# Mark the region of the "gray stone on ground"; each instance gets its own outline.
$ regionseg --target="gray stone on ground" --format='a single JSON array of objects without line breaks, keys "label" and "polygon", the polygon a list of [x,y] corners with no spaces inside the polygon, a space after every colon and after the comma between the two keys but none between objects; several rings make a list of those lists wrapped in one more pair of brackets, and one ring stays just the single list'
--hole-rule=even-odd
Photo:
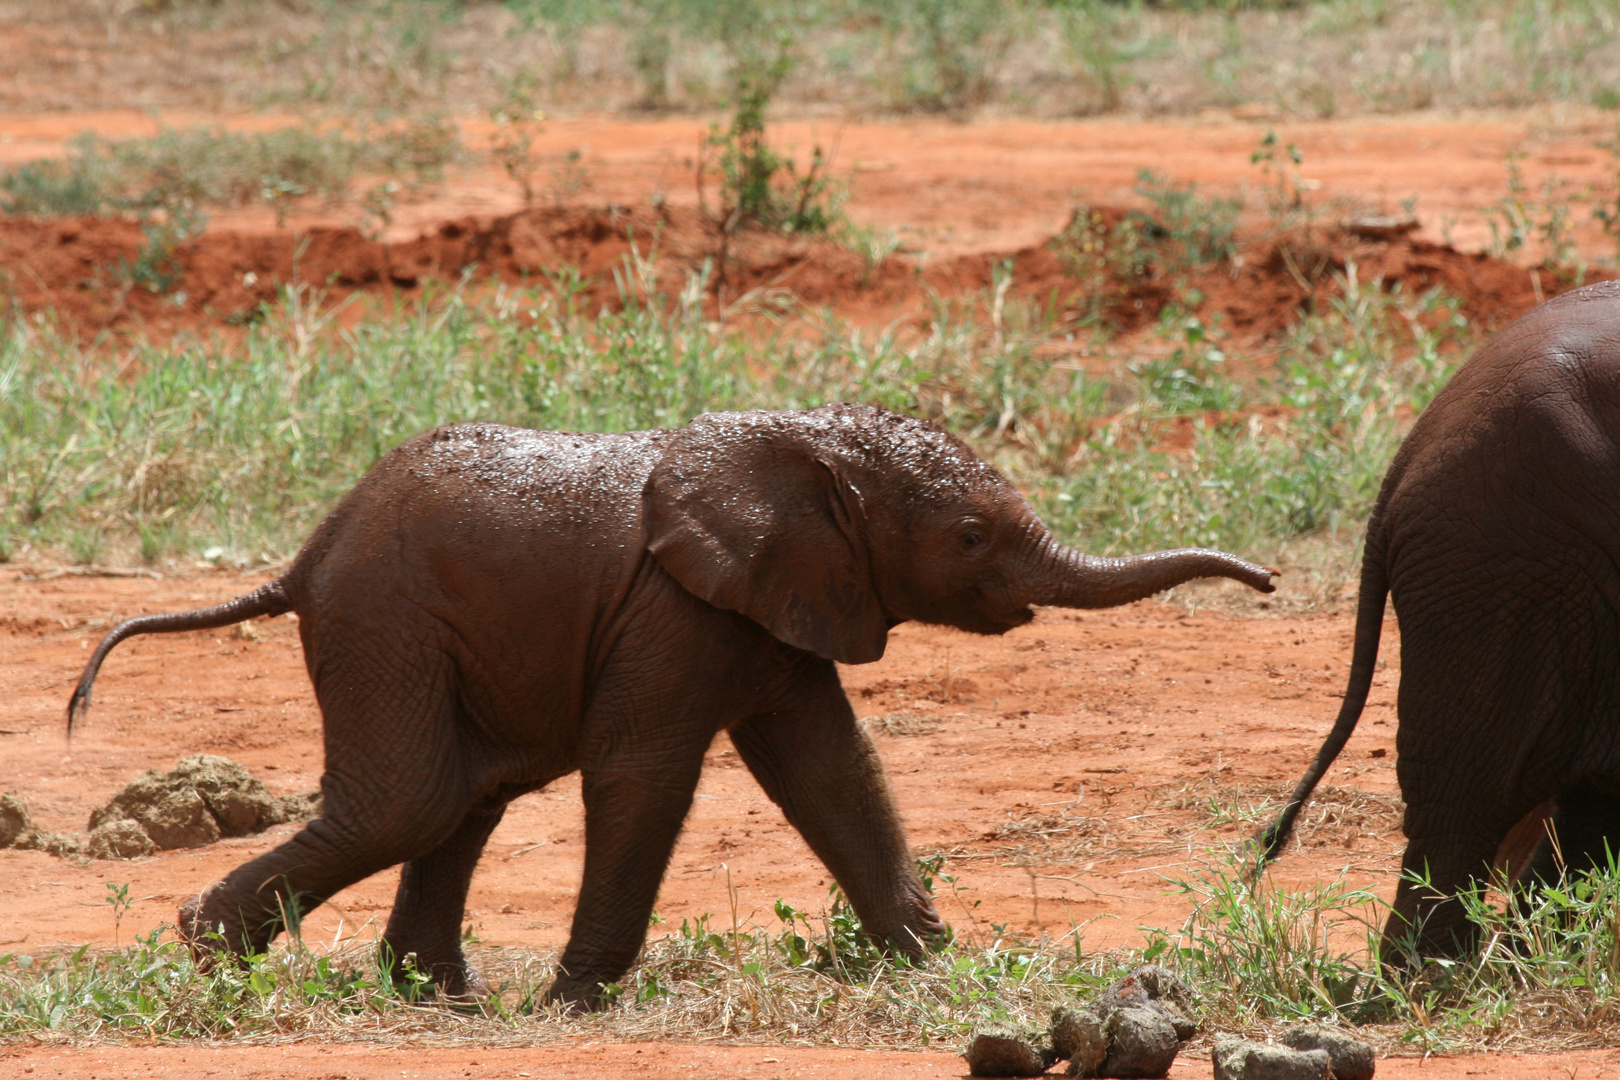
[{"label": "gray stone on ground", "polygon": [[31,817],[25,804],[11,792],[0,796],[0,848],[28,846],[28,842],[34,833]]},{"label": "gray stone on ground", "polygon": [[1167,1075],[1182,1045],[1172,1019],[1155,1003],[1129,1004],[1112,1012],[1104,1024],[1104,1034],[1108,1044],[1108,1054],[1095,1075],[1110,1078],[1161,1078]]},{"label": "gray stone on ground", "polygon": [[1054,1052],[1058,1058],[1069,1060],[1068,1075],[1079,1077],[1095,1077],[1107,1055],[1108,1045],[1102,1020],[1094,1013],[1086,1009],[1065,1005],[1055,1008],[1052,1015],[1051,1038]]},{"label": "gray stone on ground", "polygon": [[988,1022],[976,1026],[971,1033],[968,1047],[963,1055],[970,1067],[970,1075],[978,1077],[1032,1077],[1041,1075],[1057,1060],[1056,1055],[1034,1030],[1012,1023]]},{"label": "gray stone on ground", "polygon": [[87,851],[90,857],[98,859],[129,859],[151,854],[156,848],[151,838],[137,821],[126,818],[104,822],[91,831]]},{"label": "gray stone on ground", "polygon": [[1281,1043],[1296,1050],[1321,1049],[1329,1055],[1333,1080],[1372,1080],[1375,1073],[1375,1055],[1371,1046],[1339,1029],[1323,1025],[1306,1025],[1291,1029],[1282,1035]]},{"label": "gray stone on ground", "polygon": [[1215,1080],[1330,1080],[1331,1064],[1327,1052],[1321,1049],[1299,1050],[1275,1044],[1251,1042],[1235,1038],[1225,1038],[1217,1041],[1212,1054]]},{"label": "gray stone on ground", "polygon": [[1075,1077],[1153,1078],[1165,1076],[1183,1044],[1197,1032],[1193,991],[1169,970],[1156,965],[1144,965],[1116,982],[1082,1007],[1061,1007],[1053,1013],[1053,1042],[1055,1053],[1070,1060],[1068,1075]]},{"label": "gray stone on ground", "polygon": [[1176,1028],[1178,1038],[1184,1041],[1196,1034],[1198,1026],[1195,1016],[1195,1000],[1191,988],[1166,968],[1158,965],[1143,965],[1124,978],[1113,984],[1087,1007],[1105,1020],[1114,1009],[1135,1004],[1153,1004],[1169,1018]]}]

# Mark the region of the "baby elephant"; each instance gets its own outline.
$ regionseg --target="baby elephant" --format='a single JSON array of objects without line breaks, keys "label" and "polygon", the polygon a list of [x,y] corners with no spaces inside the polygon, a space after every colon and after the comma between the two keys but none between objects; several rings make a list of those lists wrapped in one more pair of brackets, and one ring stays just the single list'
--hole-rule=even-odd
[{"label": "baby elephant", "polygon": [[411,954],[447,995],[478,991],[461,953],[458,931],[473,867],[509,801],[579,769],[586,815],[586,864],[571,933],[550,999],[594,1006],[637,957],[665,866],[691,801],[705,752],[719,729],[727,730],[743,761],[845,890],[869,934],[910,956],[946,929],[918,879],[880,763],[846,701],[835,666],[880,659],[891,627],[911,619],[997,635],[1031,620],[1030,604],[1098,608],[1129,603],[1190,579],[1223,575],[1269,593],[1272,571],[1221,552],[1188,549],[1119,559],[1090,557],[1059,545],[1009,483],[936,425],[866,406],[833,405],[811,411],[708,414],[682,429],[593,436],[468,423],[434,430],[395,449],[325,518],[283,576],[248,595],[202,611],[132,618],[109,633],[91,657],[69,707],[69,723],[86,708],[98,666],[118,642],[134,634],[203,629],[294,610],[325,728],[324,816],[276,849],[240,867],[181,911],[180,928],[196,949],[262,950],[281,927],[282,910],[306,910],[367,875],[405,863],[384,942],[394,957]]},{"label": "baby elephant", "polygon": [[1385,479],[1367,530],[1351,668],[1339,719],[1276,823],[1261,836],[1262,859],[1274,858],[1285,843],[1299,809],[1353,731],[1367,698],[1377,654],[1386,596],[1392,592],[1402,634],[1397,776],[1406,807],[1404,871],[1384,933],[1386,964],[1462,955],[1474,948],[1476,928],[1467,922],[1456,892],[1485,878],[1500,847],[1528,811],[1552,799],[1558,848],[1544,841],[1528,860],[1522,850],[1506,869],[1520,878],[1555,879],[1563,867],[1590,868],[1609,842],[1620,846],[1620,282],[1577,289],[1532,311],[1482,347],[1417,420]]}]

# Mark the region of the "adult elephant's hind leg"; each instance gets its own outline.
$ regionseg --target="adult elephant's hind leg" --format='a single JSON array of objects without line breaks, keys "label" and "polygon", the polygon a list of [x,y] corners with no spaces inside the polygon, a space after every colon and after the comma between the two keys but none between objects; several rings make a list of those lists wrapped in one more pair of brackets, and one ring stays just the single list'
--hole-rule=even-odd
[{"label": "adult elephant's hind leg", "polygon": [[179,929],[196,950],[261,953],[291,918],[300,917],[344,888],[372,874],[431,851],[445,841],[467,815],[469,802],[455,722],[454,667],[444,654],[424,651],[408,668],[409,677],[371,665],[344,665],[327,660],[311,666],[325,723],[326,761],[322,780],[323,814],[279,847],[243,865],[181,909]]},{"label": "adult elephant's hind leg", "polygon": [[461,945],[460,929],[471,879],[486,842],[504,815],[505,802],[489,807],[474,807],[446,839],[432,850],[407,862],[403,867],[394,905],[383,939],[384,957],[395,965],[396,975],[407,956],[418,972],[429,975],[442,992],[452,996],[483,993],[482,981],[467,968]]},{"label": "adult elephant's hind leg", "polygon": [[1467,806],[1409,808],[1406,825],[1409,841],[1402,863],[1402,875],[1383,934],[1381,957],[1386,968],[1417,970],[1432,958],[1451,959],[1469,954],[1476,946],[1478,927],[1467,919],[1465,907],[1458,894],[1487,879],[1494,854],[1523,809],[1504,814],[1505,800],[1485,798]]}]

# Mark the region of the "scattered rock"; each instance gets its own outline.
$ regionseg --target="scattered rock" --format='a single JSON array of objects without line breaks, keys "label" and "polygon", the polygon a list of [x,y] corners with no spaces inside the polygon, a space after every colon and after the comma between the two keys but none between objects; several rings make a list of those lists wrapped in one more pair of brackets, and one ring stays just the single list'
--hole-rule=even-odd
[{"label": "scattered rock", "polygon": [[1016,1024],[991,1022],[975,1026],[964,1056],[970,1066],[970,1075],[978,1077],[1032,1077],[1042,1075],[1057,1059],[1057,1054],[1045,1044],[1037,1032]]},{"label": "scattered rock", "polygon": [[1143,965],[1108,988],[1088,1008],[1105,1018],[1110,1011],[1130,1005],[1150,1004],[1162,1011],[1175,1027],[1179,1039],[1186,1041],[1197,1033],[1198,1025],[1195,1017],[1195,1000],[1191,988],[1166,968],[1158,965]]},{"label": "scattered rock", "polygon": [[[146,854],[152,850],[200,847],[226,836],[246,836],[289,820],[305,820],[320,813],[320,796],[318,792],[278,799],[240,764],[215,755],[193,755],[180,761],[174,770],[162,774],[153,769],[127,785],[90,816],[91,854],[101,858],[125,858]],[[102,830],[122,822],[142,832],[150,846],[142,850],[126,826],[105,834]]]},{"label": "scattered rock", "polygon": [[1215,1080],[1327,1080],[1332,1075],[1329,1054],[1322,1049],[1299,1050],[1273,1044],[1256,1043],[1236,1038],[1225,1038],[1217,1041],[1212,1054]]},{"label": "scattered rock", "polygon": [[31,817],[25,804],[11,792],[0,796],[0,848],[32,846],[27,842],[33,837],[34,833]]},{"label": "scattered rock", "polygon": [[1051,1035],[1054,1052],[1059,1059],[1066,1059],[1070,1062],[1068,1075],[1081,1077],[1094,1077],[1106,1058],[1108,1051],[1108,1042],[1102,1022],[1094,1012],[1071,1006],[1060,1006],[1053,1010]]},{"label": "scattered rock", "polygon": [[1283,1044],[1295,1050],[1323,1050],[1329,1055],[1333,1080],[1372,1080],[1375,1072],[1375,1056],[1371,1046],[1338,1029],[1321,1025],[1306,1025],[1286,1031],[1280,1039]]},{"label": "scattered rock", "polygon": [[1166,968],[1146,964],[1115,983],[1081,1008],[1063,1006],[1053,1012],[1052,1040],[1055,1054],[1069,1059],[1068,1075],[1075,1077],[1157,1078],[1165,1076],[1183,1044],[1197,1032],[1194,996],[1190,988]]},{"label": "scattered rock", "polygon": [[91,831],[88,846],[88,854],[95,859],[129,859],[151,854],[157,848],[149,836],[137,821],[125,818],[102,823]]},{"label": "scattered rock", "polygon": [[1108,1055],[1095,1075],[1113,1078],[1165,1078],[1183,1043],[1170,1017],[1155,1004],[1130,1005],[1117,1009],[1109,1016],[1104,1029],[1108,1044]]}]

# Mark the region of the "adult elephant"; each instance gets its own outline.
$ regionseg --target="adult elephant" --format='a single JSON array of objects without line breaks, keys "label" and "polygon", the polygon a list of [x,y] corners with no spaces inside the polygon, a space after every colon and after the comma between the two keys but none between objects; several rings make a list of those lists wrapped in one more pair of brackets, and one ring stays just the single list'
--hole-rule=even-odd
[{"label": "adult elephant", "polygon": [[725,728],[748,767],[846,891],[868,934],[911,956],[945,929],[916,874],[877,755],[857,724],[833,665],[880,659],[891,627],[911,619],[995,635],[1030,621],[1032,604],[1100,608],[1127,603],[1196,577],[1227,576],[1269,592],[1271,571],[1223,553],[1192,549],[1118,559],[1087,556],[1059,545],[1014,488],[938,426],[868,406],[834,405],[811,411],[708,414],[682,429],[593,436],[471,424],[443,428],[408,441],[381,461],[320,525],[284,575],[252,593],[208,610],[135,618],[116,627],[93,653],[69,708],[69,725],[86,706],[98,667],[113,645],[132,634],[217,627],[255,616],[297,611],[306,660],[325,723],[324,815],[278,848],[240,867],[181,911],[180,928],[194,946],[261,951],[281,926],[282,910],[306,909],[370,874],[405,862],[385,941],[394,956],[410,955],[451,995],[470,989],[458,932],[473,867],[509,801],[577,769],[583,773],[587,855],[572,931],[550,999],[591,1004],[637,957],[659,885],[713,736]]},{"label": "adult elephant", "polygon": [[[1475,946],[1476,928],[1467,922],[1457,892],[1484,879],[1496,858],[1519,880],[1557,878],[1564,864],[1585,869],[1602,857],[1606,840],[1620,841],[1620,515],[1620,282],[1574,290],[1530,312],[1481,348],[1422,413],[1388,471],[1367,529],[1348,688],[1335,726],[1277,821],[1260,836],[1262,862],[1278,855],[1304,802],[1353,731],[1367,698],[1377,656],[1386,596],[1392,593],[1402,635],[1397,774],[1405,806],[1403,875],[1383,934],[1386,964],[1464,955]],[[1544,837],[1527,858],[1520,821],[1539,806],[1552,806],[1556,847]]]}]

